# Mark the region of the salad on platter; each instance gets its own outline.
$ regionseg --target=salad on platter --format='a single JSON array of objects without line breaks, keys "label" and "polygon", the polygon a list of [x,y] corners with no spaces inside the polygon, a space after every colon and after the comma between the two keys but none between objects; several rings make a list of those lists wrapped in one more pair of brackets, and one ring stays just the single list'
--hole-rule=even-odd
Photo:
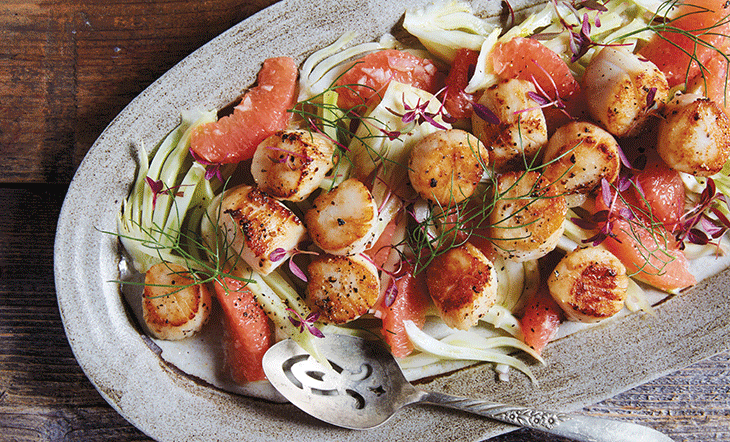
[{"label": "salad on platter", "polygon": [[289,337],[318,360],[317,340],[328,334],[351,334],[385,342],[410,380],[432,377],[479,363],[491,363],[500,379],[508,380],[512,368],[537,383],[530,365],[543,362],[543,351],[550,340],[626,314],[653,314],[655,305],[728,266],[726,233],[730,225],[730,109],[728,85],[730,7],[720,0],[583,0],[551,0],[520,22],[506,1],[507,23],[481,18],[467,2],[447,1],[405,11],[402,26],[411,39],[385,34],[378,41],[359,43],[353,31],[313,53],[300,65],[289,56],[263,60],[256,84],[225,110],[184,111],[179,125],[151,150],[137,145],[138,173],[118,218],[123,290],[143,329],[162,350],[162,357],[185,372],[230,391],[272,398],[260,361],[274,342]]}]

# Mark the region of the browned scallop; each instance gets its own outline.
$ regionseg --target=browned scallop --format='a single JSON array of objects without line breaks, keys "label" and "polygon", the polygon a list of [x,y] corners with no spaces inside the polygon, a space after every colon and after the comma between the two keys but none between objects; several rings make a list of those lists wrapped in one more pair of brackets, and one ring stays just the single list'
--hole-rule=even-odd
[{"label": "browned scallop", "polygon": [[374,305],[378,298],[380,285],[377,269],[372,262],[360,255],[346,256],[324,254],[316,257],[308,266],[307,303],[312,310],[320,313],[320,320],[325,323],[343,324],[362,316]]},{"label": "browned scallop", "polygon": [[611,252],[595,246],[582,249],[578,249],[563,257],[551,274],[547,281],[550,293],[566,314],[570,320],[582,322],[597,322],[615,315],[623,308],[626,297],[629,280],[624,265]]},{"label": "browned scallop", "polygon": [[643,130],[650,117],[650,109],[654,103],[662,103],[668,98],[669,88],[665,75],[651,62],[640,58],[624,47],[618,46],[606,46],[589,63],[581,80],[589,112],[593,118],[612,134],[618,137],[633,136]]},{"label": "browned scallop", "polygon": [[730,119],[716,103],[699,95],[685,94],[672,99],[664,111],[665,117],[659,125],[657,141],[657,151],[667,165],[676,170],[698,176],[709,176],[721,171],[730,156]]},{"label": "browned scallop", "polygon": [[312,208],[305,213],[305,220],[310,237],[321,249],[328,253],[340,255],[349,255],[359,253],[367,249],[374,243],[378,218],[378,208],[374,198],[366,186],[357,179],[352,178],[347,180],[328,192],[323,192],[314,200]]},{"label": "browned scallop", "polygon": [[516,261],[525,261],[540,258],[555,248],[564,230],[563,225],[567,211],[567,206],[564,196],[560,195],[540,174],[534,171],[526,172],[509,172],[498,177],[498,198],[489,216],[489,226],[488,231],[496,250],[505,258]]},{"label": "browned scallop", "polygon": [[278,132],[262,141],[257,148],[252,159],[251,170],[252,175],[259,188],[270,195],[280,200],[300,201],[308,197],[320,184],[328,172],[332,169],[335,146],[331,140],[318,133],[296,130],[289,130]]},{"label": "browned scallop", "polygon": [[303,223],[289,208],[256,187],[243,185],[232,189],[224,193],[220,207],[219,229],[223,232],[229,248],[240,254],[241,258],[257,272],[264,275],[268,274],[286,260],[306,237],[306,230]]},{"label": "browned scallop", "polygon": [[450,250],[436,257],[429,265],[426,271],[426,278],[428,290],[440,316],[449,327],[466,330],[477,324],[480,318],[484,316],[497,300],[497,275],[494,266],[479,249],[467,242],[461,246]]},{"label": "browned scallop", "polygon": [[558,128],[551,137],[545,150],[543,161],[545,165],[543,176],[549,182],[554,184],[556,192],[566,194],[566,199],[571,207],[581,204],[586,194],[590,193],[601,183],[602,178],[612,183],[618,177],[621,165],[618,142],[611,134],[594,124],[587,122],[572,122]]},{"label": "browned scallop", "polygon": [[524,169],[524,159],[530,160],[536,156],[541,148],[547,143],[548,135],[546,121],[542,110],[539,106],[527,93],[536,91],[534,85],[530,82],[522,80],[512,79],[502,81],[486,89],[477,104],[484,106],[495,115],[499,122],[489,122],[479,117],[479,113],[475,112],[472,117],[472,124],[473,132],[484,144],[490,151],[490,165],[498,171],[504,171],[512,169]]},{"label": "browned scallop", "polygon": [[159,339],[168,340],[180,340],[191,336],[198,332],[208,320],[211,306],[211,295],[206,286],[197,283],[186,267],[172,263],[159,263],[151,267],[146,273],[143,300],[143,320],[151,335]]},{"label": "browned scallop", "polygon": [[487,168],[489,153],[477,137],[465,131],[458,129],[450,129],[435,132],[425,137],[416,144],[412,150],[410,156],[408,175],[412,185],[422,198],[435,202],[442,206],[449,206],[462,201],[472,195]]}]

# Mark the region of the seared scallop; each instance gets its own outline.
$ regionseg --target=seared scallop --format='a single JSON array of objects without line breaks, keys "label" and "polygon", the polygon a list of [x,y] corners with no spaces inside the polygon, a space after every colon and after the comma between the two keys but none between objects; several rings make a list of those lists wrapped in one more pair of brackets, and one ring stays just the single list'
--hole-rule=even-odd
[{"label": "seared scallop", "polygon": [[290,257],[300,243],[306,239],[306,230],[303,223],[289,208],[256,187],[243,185],[225,192],[219,207],[212,205],[208,212],[213,211],[212,219],[218,218],[218,210],[220,214],[218,224],[230,249],[234,251],[257,272],[264,275],[268,274]]},{"label": "seared scallop", "polygon": [[594,247],[590,247],[582,249],[578,249],[563,257],[551,274],[547,281],[550,293],[566,314],[569,319],[581,322],[598,322],[615,315],[623,308],[627,293],[629,281],[624,264],[610,252],[602,248]]},{"label": "seared scallop", "polygon": [[585,196],[592,191],[605,179],[609,182],[614,182],[619,174],[621,163],[618,143],[612,135],[603,129],[589,122],[572,122],[558,128],[551,137],[545,150],[543,161],[546,165],[543,172],[544,178],[555,186],[556,192],[565,194],[570,207],[579,205],[585,200]]},{"label": "seared scallop", "polygon": [[449,327],[466,330],[475,325],[495,303],[497,298],[497,274],[494,266],[479,249],[467,242],[459,247],[451,249],[435,258],[429,265],[426,271],[426,278],[428,290],[440,316]]},{"label": "seared scallop", "polygon": [[549,182],[534,171],[527,172],[510,172],[499,176],[497,186],[498,198],[489,216],[489,235],[498,253],[508,259],[516,261],[525,261],[540,258],[555,248],[563,232],[563,223],[568,210],[564,196],[560,195]]},{"label": "seared scallop", "polygon": [[480,112],[475,111],[472,117],[472,124],[473,132],[484,144],[490,150],[489,163],[498,171],[505,171],[511,169],[524,169],[523,164],[536,156],[541,148],[547,143],[548,135],[546,121],[542,110],[536,102],[528,95],[535,92],[535,87],[531,82],[515,79],[501,81],[486,89],[478,101],[478,105],[485,106],[494,116],[493,121],[489,121],[479,116]]},{"label": "seared scallop", "polygon": [[338,186],[328,192],[324,192],[315,199],[312,207],[305,215],[305,220],[310,237],[321,249],[328,253],[340,255],[346,255],[357,254],[371,247],[375,239],[378,216],[378,208],[375,200],[365,185],[357,179],[351,178],[343,182]]},{"label": "seared scallop", "polygon": [[191,275],[187,268],[177,264],[163,262],[152,266],[146,273],[143,300],[143,319],[146,327],[155,338],[166,340],[180,340],[191,336],[198,332],[208,320],[211,307],[211,294],[205,285],[196,282],[195,277]]},{"label": "seared scallop", "polygon": [[320,320],[325,323],[343,324],[358,318],[367,312],[375,303],[379,296],[379,278],[377,269],[371,261],[361,255],[345,256],[325,254],[315,257],[308,267],[307,297],[306,301],[312,311],[321,313]]},{"label": "seared scallop", "polygon": [[665,75],[650,61],[640,58],[624,47],[618,46],[606,46],[590,61],[582,77],[583,89],[590,115],[596,120],[609,132],[618,137],[634,136],[643,130],[650,116],[650,111],[656,103],[662,103],[668,98],[669,88]]},{"label": "seared scallop", "polygon": [[332,169],[335,146],[333,141],[318,133],[296,130],[278,131],[261,142],[254,153],[251,166],[251,172],[255,181],[260,189],[277,199],[295,201],[300,201],[308,197],[320,184],[328,172]]},{"label": "seared scallop", "polygon": [[472,195],[487,168],[489,153],[477,137],[459,129],[449,129],[435,132],[425,137],[416,144],[411,152],[408,173],[411,184],[421,197],[447,207],[462,201]]},{"label": "seared scallop", "polygon": [[673,98],[665,108],[665,119],[661,121],[658,132],[657,145],[657,151],[666,164],[675,170],[698,176],[709,176],[721,171],[730,154],[730,119],[716,103],[699,95],[685,94]]}]

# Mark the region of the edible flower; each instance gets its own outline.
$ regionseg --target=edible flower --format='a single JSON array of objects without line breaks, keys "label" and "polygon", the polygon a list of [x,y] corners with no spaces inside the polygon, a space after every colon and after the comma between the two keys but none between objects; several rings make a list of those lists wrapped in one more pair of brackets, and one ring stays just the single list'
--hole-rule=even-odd
[{"label": "edible flower", "polygon": [[[718,206],[718,202],[722,202],[730,210],[730,204],[724,194],[716,191],[716,184],[712,178],[708,178],[706,185],[701,194],[697,205],[683,215],[679,225],[679,229],[676,233],[676,239],[680,242],[680,246],[684,247],[686,240],[693,244],[704,245],[710,243],[712,239],[720,238],[730,227],[730,221],[722,212]],[[702,229],[698,228],[699,225]]]},{"label": "edible flower", "polygon": [[213,163],[206,160],[197,155],[190,147],[189,151],[195,162],[199,163],[206,167],[205,179],[208,180],[212,179],[215,176],[221,182],[223,182],[221,171],[220,171],[222,164],[218,163]]},{"label": "edible flower", "polygon": [[294,326],[299,328],[300,333],[303,333],[305,329],[311,334],[316,337],[320,338],[324,338],[324,334],[313,324],[319,319],[320,313],[318,312],[313,312],[309,314],[306,318],[302,318],[300,314],[290,307],[285,310],[290,313],[289,320]]},{"label": "edible flower", "polygon": [[169,188],[165,189],[164,184],[161,180],[154,180],[149,177],[144,177],[147,183],[153,193],[152,208],[154,210],[156,203],[157,197],[161,194],[168,194],[177,197],[183,196],[183,192],[177,192],[173,193],[174,190],[182,186],[176,186]]}]

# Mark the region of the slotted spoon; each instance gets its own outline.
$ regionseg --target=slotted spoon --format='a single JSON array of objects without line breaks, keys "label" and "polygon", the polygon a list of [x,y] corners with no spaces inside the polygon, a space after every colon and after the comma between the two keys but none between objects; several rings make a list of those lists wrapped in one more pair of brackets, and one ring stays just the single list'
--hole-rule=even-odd
[{"label": "slotted spoon", "polygon": [[305,412],[327,423],[351,429],[369,429],[385,423],[400,407],[418,403],[426,403],[448,407],[472,413],[518,426],[530,428],[579,441],[589,442],[673,442],[670,438],[655,430],[636,424],[585,416],[531,409],[419,390],[406,380],[394,358],[380,343],[351,336],[331,334],[317,341],[318,347],[330,363],[332,368],[323,366],[291,340],[284,340],[271,347],[263,358],[264,371],[270,382],[286,399]]}]

